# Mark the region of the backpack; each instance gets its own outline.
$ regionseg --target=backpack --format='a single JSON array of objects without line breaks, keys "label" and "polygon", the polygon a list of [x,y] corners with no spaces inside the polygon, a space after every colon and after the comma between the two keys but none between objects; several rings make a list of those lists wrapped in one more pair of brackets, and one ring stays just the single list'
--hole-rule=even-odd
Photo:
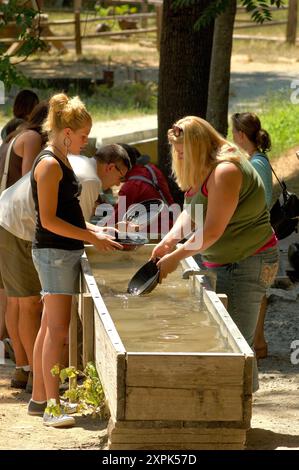
[{"label": "backpack", "polygon": [[271,165],[270,164],[271,169],[279,184],[282,189],[282,192],[280,196],[276,201],[272,207],[270,211],[270,222],[273,228],[278,239],[279,240],[283,239],[287,237],[296,230],[297,233],[297,229],[299,217],[299,200],[296,194],[292,193],[287,190],[286,183],[278,178],[276,174]]},{"label": "backpack", "polygon": [[6,188],[8,176],[9,166],[11,155],[11,151],[14,143],[16,139],[16,137],[12,139],[11,140],[8,146],[7,151],[4,158],[3,167],[3,172],[1,176],[0,183],[0,195]]},{"label": "backpack", "polygon": [[149,184],[155,188],[158,193],[159,191],[160,196],[163,201],[167,206],[169,205],[162,191],[159,187],[158,184],[158,180],[155,172],[151,166],[147,164],[143,166],[148,170],[150,174],[152,179],[139,175],[129,177],[128,180],[136,180],[145,182]]},{"label": "backpack", "polygon": [[296,194],[287,191],[286,186],[284,182],[281,183],[285,186],[280,197],[277,200],[272,207],[270,211],[270,222],[273,228],[278,239],[279,240],[283,239],[287,237],[295,231],[297,232],[299,212],[299,200]]}]

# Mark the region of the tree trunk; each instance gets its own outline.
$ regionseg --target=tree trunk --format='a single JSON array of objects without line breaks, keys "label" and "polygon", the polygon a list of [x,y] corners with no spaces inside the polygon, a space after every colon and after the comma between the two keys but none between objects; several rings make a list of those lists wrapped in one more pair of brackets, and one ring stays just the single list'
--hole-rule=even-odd
[{"label": "tree trunk", "polygon": [[222,134],[226,137],[228,128],[228,108],[229,96],[230,70],[234,23],[236,11],[236,0],[231,0],[228,4],[227,9],[220,15],[216,18],[215,23],[212,55],[209,84],[208,99],[207,120]]},{"label": "tree trunk", "polygon": [[[209,75],[214,23],[213,21],[208,26],[197,31],[194,30],[194,25],[209,2],[208,0],[200,0],[194,7],[186,7],[175,10],[173,8],[173,0],[164,0],[163,5],[162,30],[161,34],[159,80],[158,109],[158,153],[159,165],[166,176],[170,176],[171,170],[169,148],[167,140],[167,131],[175,121],[187,115],[206,116]],[[171,189],[174,194],[173,181],[169,179]],[[180,198],[181,203],[181,195],[175,194],[176,199]]]}]

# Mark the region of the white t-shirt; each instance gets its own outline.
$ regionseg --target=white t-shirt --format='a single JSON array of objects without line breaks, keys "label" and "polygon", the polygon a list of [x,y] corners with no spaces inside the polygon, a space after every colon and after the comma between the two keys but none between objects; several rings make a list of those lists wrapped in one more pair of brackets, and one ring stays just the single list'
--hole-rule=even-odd
[{"label": "white t-shirt", "polygon": [[[32,241],[34,237],[36,220],[35,215],[35,210],[30,181],[30,171],[14,184],[4,191],[2,193],[0,197],[0,225],[8,231],[17,237],[28,241]],[[102,187],[101,182],[96,173],[96,163],[95,159],[79,155],[80,156],[69,155],[68,157],[71,165],[82,186],[82,191],[80,197],[80,203],[85,220],[89,221],[93,213],[96,199],[97,199]]]}]

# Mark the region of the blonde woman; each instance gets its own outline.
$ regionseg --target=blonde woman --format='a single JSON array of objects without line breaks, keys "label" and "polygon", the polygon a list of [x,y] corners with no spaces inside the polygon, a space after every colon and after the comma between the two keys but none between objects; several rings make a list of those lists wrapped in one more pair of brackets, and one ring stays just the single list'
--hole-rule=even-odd
[{"label": "blonde woman", "polygon": [[58,378],[52,376],[51,371],[54,365],[60,363],[64,341],[68,334],[72,295],[78,292],[78,282],[81,256],[83,252],[83,240],[92,244],[100,250],[109,251],[122,248],[121,246],[102,230],[84,221],[78,198],[80,194],[80,185],[67,158],[68,152],[79,156],[81,148],[86,145],[92,122],[91,118],[85,107],[78,97],[70,99],[65,94],[57,94],[50,99],[48,116],[43,126],[49,137],[48,145],[35,161],[31,174],[31,182],[37,217],[35,237],[32,252],[33,260],[41,282],[44,305],[41,325],[34,348],[33,377],[33,393],[28,408],[28,414],[39,415],[41,411],[46,409],[46,403],[57,403],[55,413],[44,412],[43,425],[57,427],[72,426],[75,422],[73,417],[69,416],[59,404],[59,387]]},{"label": "blonde woman", "polygon": [[[160,269],[160,281],[177,268],[180,260],[201,253],[204,266],[215,273],[217,277],[216,291],[228,294],[228,311],[248,343],[252,347],[260,303],[266,289],[272,282],[278,268],[278,255],[275,236],[271,227],[262,184],[251,165],[238,149],[227,141],[206,121],[198,117],[188,116],[178,121],[168,132],[168,138],[172,151],[173,171],[178,184],[185,193],[185,208],[170,231],[153,251],[152,258],[161,258],[157,264]],[[177,249],[176,244],[185,236],[184,227],[190,218],[195,226],[194,234]],[[258,386],[257,368],[255,363],[253,390],[257,390]],[[197,215],[199,207],[203,209],[203,223]]]}]

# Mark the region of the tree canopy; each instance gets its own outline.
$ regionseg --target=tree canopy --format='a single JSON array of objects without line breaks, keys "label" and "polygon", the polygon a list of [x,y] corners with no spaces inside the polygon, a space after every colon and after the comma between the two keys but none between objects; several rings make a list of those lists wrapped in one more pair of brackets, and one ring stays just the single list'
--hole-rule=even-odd
[{"label": "tree canopy", "polygon": [[45,42],[40,39],[40,29],[39,25],[40,17],[40,12],[23,4],[18,0],[11,0],[7,3],[0,3],[0,30],[3,30],[10,23],[15,23],[17,31],[19,31],[18,38],[22,41],[20,47],[10,52],[5,50],[5,46],[0,43],[0,79],[8,90],[13,84],[23,85],[26,81],[24,75],[17,70],[16,65],[25,60],[38,49],[45,49]]}]

